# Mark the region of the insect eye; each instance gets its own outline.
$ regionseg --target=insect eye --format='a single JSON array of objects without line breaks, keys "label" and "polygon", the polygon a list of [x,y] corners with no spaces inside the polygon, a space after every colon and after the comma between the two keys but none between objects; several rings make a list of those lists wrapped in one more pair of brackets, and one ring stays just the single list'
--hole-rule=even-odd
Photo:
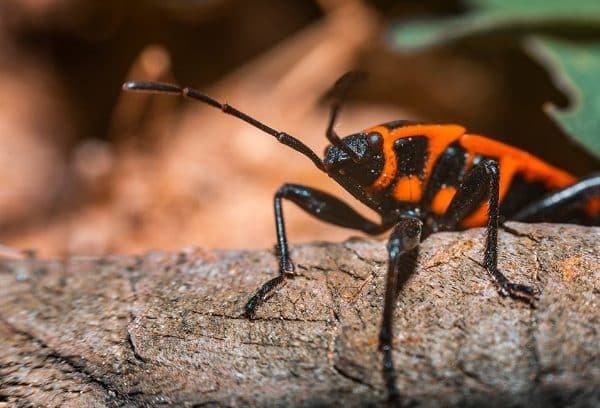
[{"label": "insect eye", "polygon": [[367,135],[367,142],[370,148],[378,150],[381,149],[383,142],[383,138],[381,134],[377,132],[372,132]]}]

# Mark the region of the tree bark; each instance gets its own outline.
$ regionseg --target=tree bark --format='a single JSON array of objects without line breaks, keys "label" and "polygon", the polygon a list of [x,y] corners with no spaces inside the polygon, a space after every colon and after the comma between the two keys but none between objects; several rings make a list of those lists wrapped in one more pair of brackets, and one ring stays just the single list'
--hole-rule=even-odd
[{"label": "tree bark", "polygon": [[[353,238],[341,244],[317,243],[295,246],[292,252],[298,274],[257,310],[257,320],[251,322],[241,316],[245,302],[260,285],[277,274],[275,254],[268,251],[213,251],[192,249],[173,254],[158,252],[140,256],[80,257],[63,260],[4,260],[0,267],[0,406],[158,406],[172,404],[183,406],[377,406],[385,401],[377,343],[386,268],[385,242]],[[396,303],[394,355],[403,402],[417,402],[424,406],[591,406],[600,404],[600,341],[599,326],[600,260],[600,228],[561,225],[509,223],[500,235],[499,266],[511,280],[537,287],[542,292],[535,306],[500,296],[483,267],[484,230],[434,234],[421,245],[416,271],[405,284]]]}]

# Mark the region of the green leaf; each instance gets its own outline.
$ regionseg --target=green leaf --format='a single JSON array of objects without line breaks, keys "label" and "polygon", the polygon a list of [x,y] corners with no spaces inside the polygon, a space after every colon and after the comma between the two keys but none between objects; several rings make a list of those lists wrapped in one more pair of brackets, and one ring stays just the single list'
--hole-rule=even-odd
[{"label": "green leaf", "polygon": [[399,49],[408,50],[428,47],[445,43],[469,36],[478,35],[494,32],[502,32],[515,33],[550,27],[571,27],[600,29],[600,0],[581,0],[577,1],[557,0],[470,0],[471,11],[467,14],[451,18],[438,19],[412,23],[398,23],[392,31],[392,44]]},{"label": "green leaf", "polygon": [[573,43],[565,41],[541,37],[530,38],[526,43],[526,50],[548,69],[556,86],[569,96],[570,104],[567,109],[562,110],[549,103],[545,108],[546,112],[574,139],[600,159],[600,41],[589,43]]}]

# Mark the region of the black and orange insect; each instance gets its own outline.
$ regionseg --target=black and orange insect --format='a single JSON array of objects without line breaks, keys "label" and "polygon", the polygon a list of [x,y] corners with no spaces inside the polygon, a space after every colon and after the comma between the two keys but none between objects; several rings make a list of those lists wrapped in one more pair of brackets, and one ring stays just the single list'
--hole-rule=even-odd
[{"label": "black and orange insect", "polygon": [[126,82],[123,89],[182,95],[206,103],[248,123],[309,158],[319,170],[323,171],[360,201],[379,214],[382,220],[378,223],[368,220],[342,201],[324,192],[306,186],[285,183],[274,195],[275,222],[279,260],[279,274],[259,288],[246,304],[244,313],[247,318],[252,319],[258,306],[294,272],[294,266],[290,259],[281,200],[290,200],[313,216],[325,222],[375,235],[393,229],[386,248],[389,254],[382,322],[379,338],[379,348],[383,355],[383,375],[390,399],[398,398],[392,354],[392,319],[400,278],[412,273],[418,245],[432,233],[487,225],[484,266],[496,284],[501,295],[533,302],[537,293],[532,287],[509,281],[497,266],[497,235],[502,213],[503,219],[534,222],[538,221],[579,223],[593,225],[600,225],[600,174],[579,180],[565,171],[552,166],[526,152],[482,136],[467,133],[464,127],[454,124],[434,125],[400,120],[379,125],[342,138],[336,134],[334,127],[344,97],[351,83],[360,76],[356,73],[347,73],[334,84],[332,108],[326,133],[329,143],[323,160],[296,137],[272,128],[229,105],[220,102],[196,90],[163,83]]}]

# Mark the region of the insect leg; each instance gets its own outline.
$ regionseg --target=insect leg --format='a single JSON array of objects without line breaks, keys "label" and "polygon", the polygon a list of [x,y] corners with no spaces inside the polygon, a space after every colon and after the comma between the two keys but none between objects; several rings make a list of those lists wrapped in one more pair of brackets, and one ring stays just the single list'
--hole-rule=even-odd
[{"label": "insect leg", "polygon": [[331,144],[336,146],[346,153],[354,162],[358,162],[360,158],[356,152],[352,150],[349,146],[340,139],[334,128],[338,115],[341,109],[344,98],[351,86],[358,81],[365,78],[367,76],[363,72],[355,71],[350,71],[341,76],[335,83],[331,92],[333,100],[331,107],[329,122],[326,132],[327,139]]},{"label": "insect leg", "polygon": [[497,269],[497,239],[499,219],[499,180],[500,174],[498,164],[495,160],[484,160],[469,171],[451,202],[441,221],[442,230],[453,230],[461,220],[477,208],[487,199],[489,206],[486,243],[484,257],[484,264],[486,269],[492,276],[499,286],[501,295],[531,300],[535,290],[528,286],[511,282]]},{"label": "insect leg", "polygon": [[403,218],[397,223],[387,243],[388,255],[388,270],[386,280],[383,314],[379,340],[379,348],[383,355],[383,376],[388,392],[389,400],[396,400],[399,395],[396,385],[396,378],[392,355],[393,321],[393,314],[400,283],[408,277],[414,268],[417,252],[417,247],[420,241],[422,226],[422,222],[415,218]]},{"label": "insect leg", "polygon": [[[561,212],[578,203],[584,203],[591,198],[600,197],[600,174],[594,174],[578,181],[574,184],[558,191],[554,192],[547,196],[526,206],[510,218],[511,220],[528,222],[551,221],[555,219],[560,219]],[[596,214],[589,214],[592,217]]]},{"label": "insect leg", "polygon": [[279,261],[279,275],[267,282],[250,298],[245,307],[245,315],[249,318],[253,318],[257,307],[269,296],[270,292],[283,283],[287,274],[293,273],[294,268],[290,259],[282,207],[282,199],[288,199],[313,216],[325,222],[343,227],[358,230],[370,234],[378,234],[390,228],[384,224],[377,224],[365,218],[339,199],[324,192],[309,187],[293,184],[285,184],[275,193],[274,202],[275,220]]}]

